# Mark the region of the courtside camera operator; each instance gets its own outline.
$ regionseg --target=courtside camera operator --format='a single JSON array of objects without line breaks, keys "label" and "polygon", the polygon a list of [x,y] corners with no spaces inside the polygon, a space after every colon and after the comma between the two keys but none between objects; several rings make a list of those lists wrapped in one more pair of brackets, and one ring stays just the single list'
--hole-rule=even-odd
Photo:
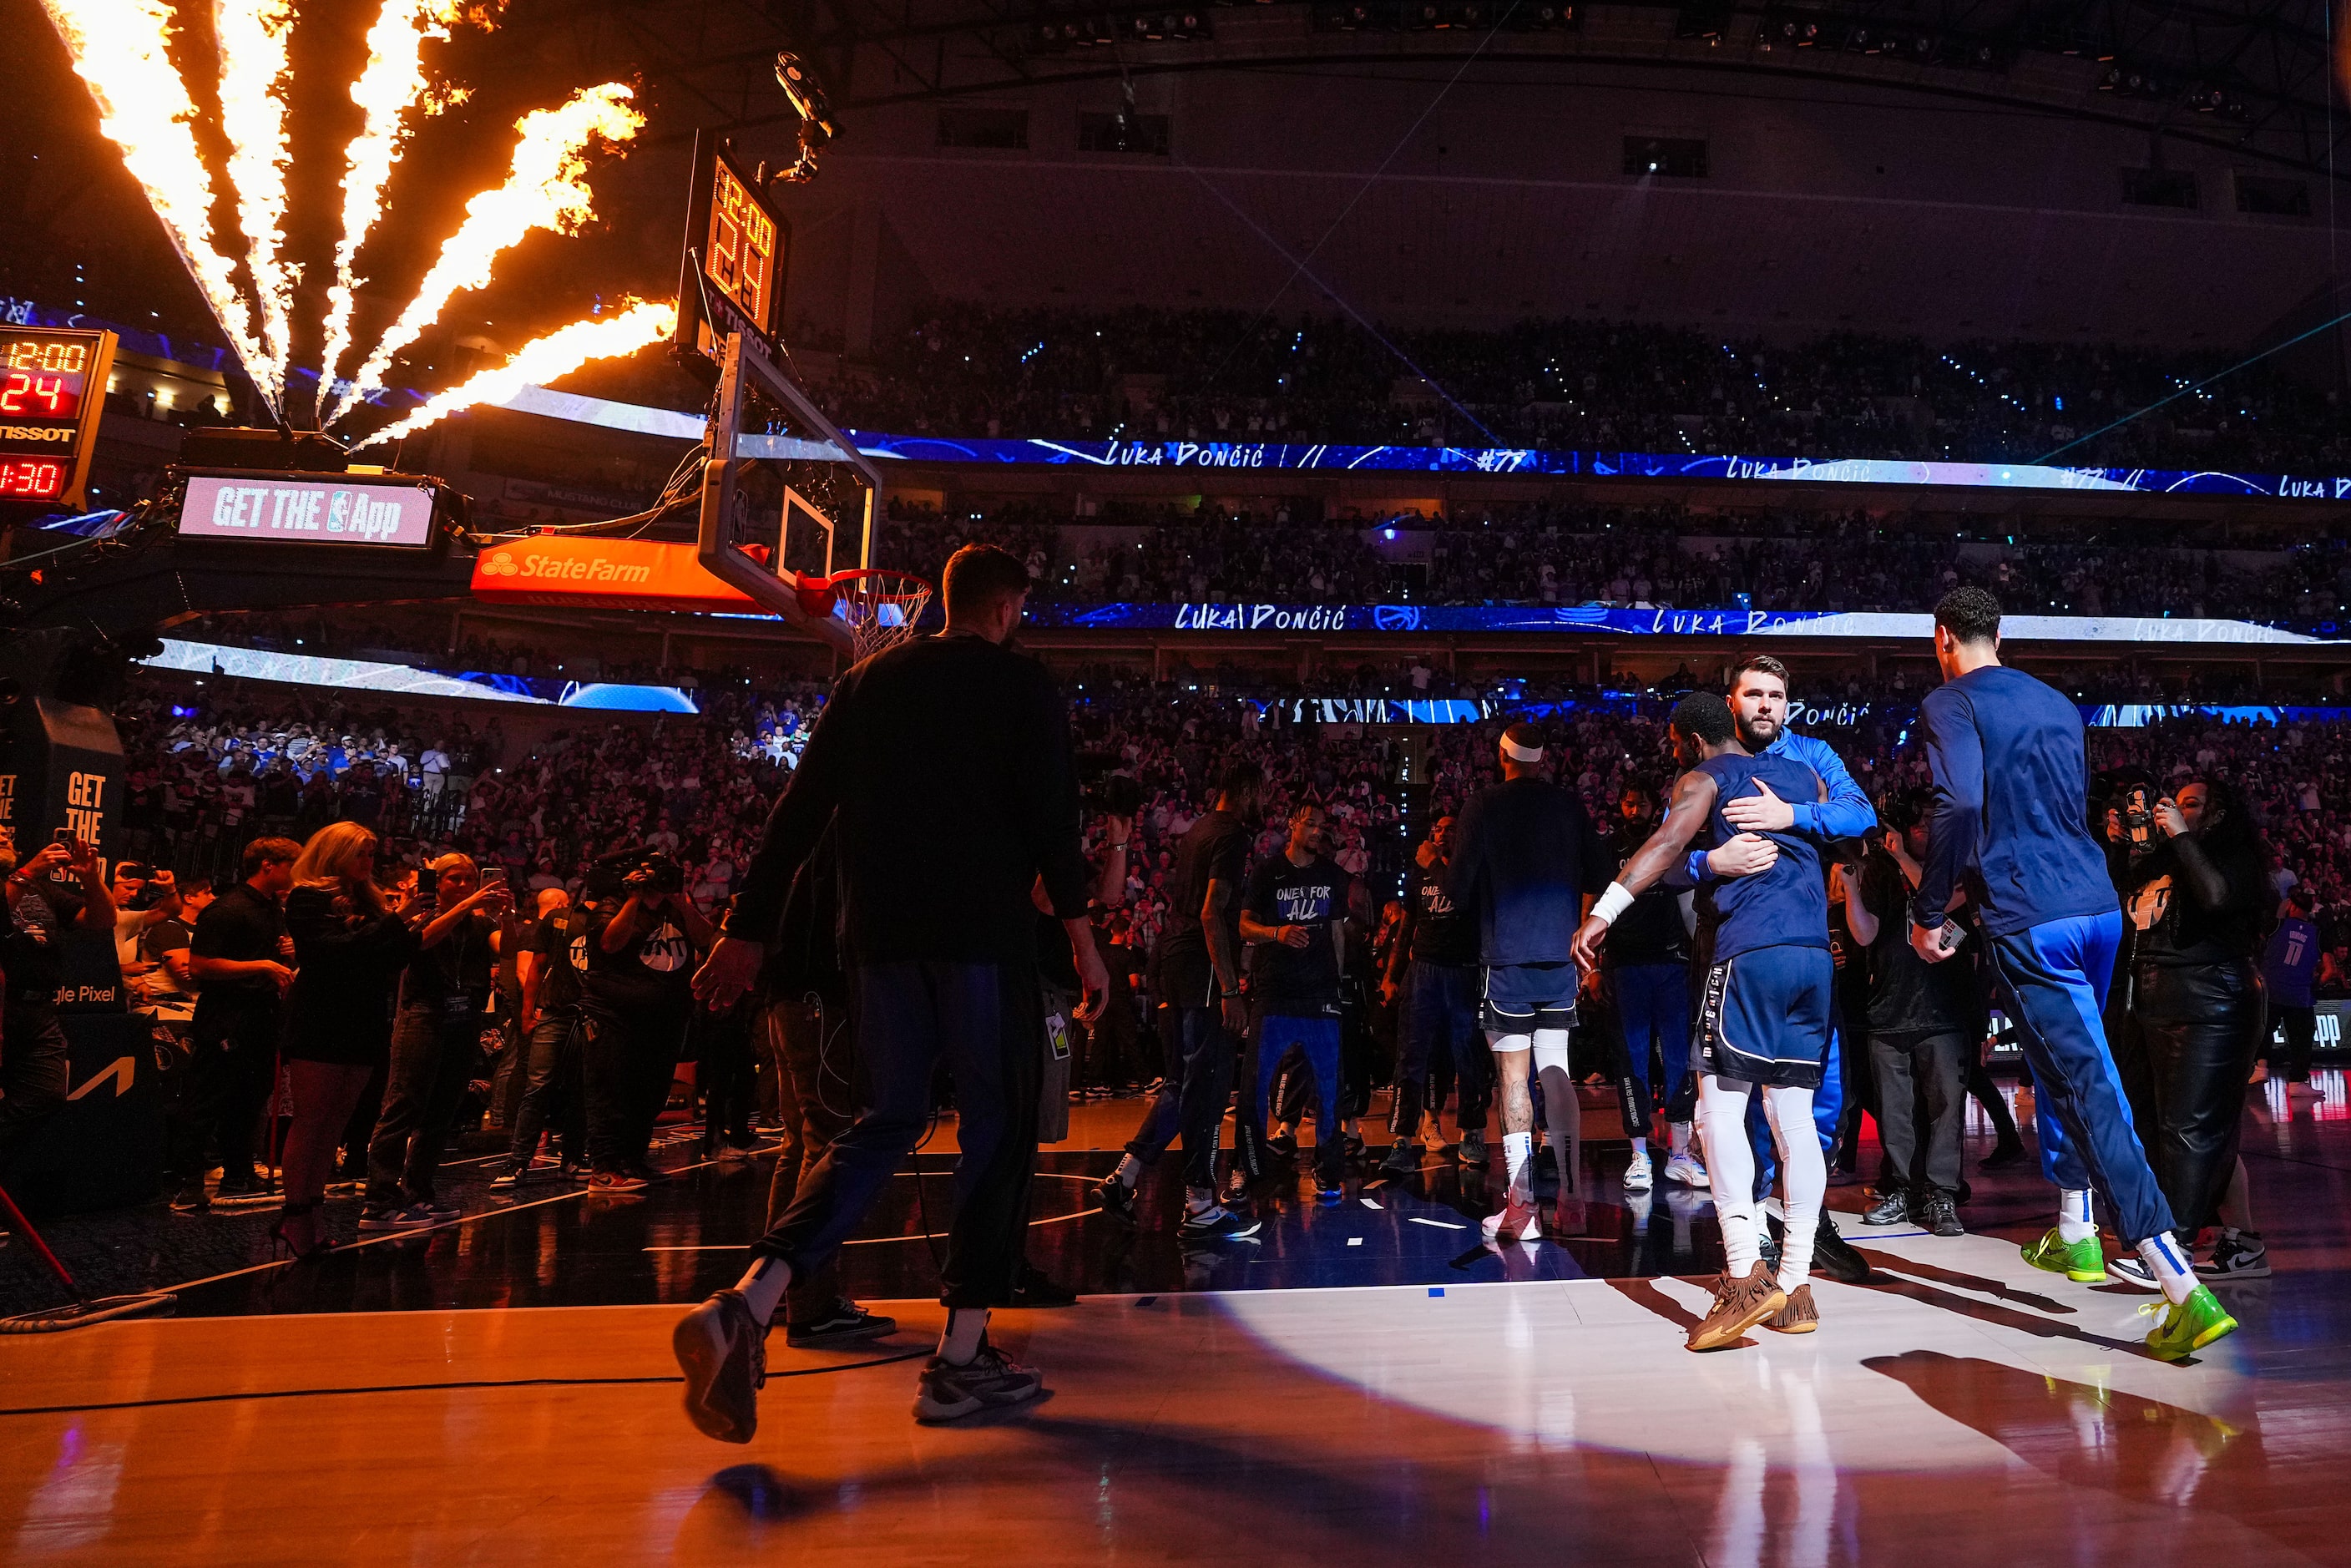
[{"label": "courtside camera operator", "polygon": [[587,963],[580,998],[587,1041],[583,1060],[592,1191],[633,1192],[660,1178],[646,1160],[654,1123],[666,1102],[692,1006],[690,985],[696,955],[711,946],[715,930],[685,894],[683,867],[666,853],[631,848],[595,862],[588,880]]}]

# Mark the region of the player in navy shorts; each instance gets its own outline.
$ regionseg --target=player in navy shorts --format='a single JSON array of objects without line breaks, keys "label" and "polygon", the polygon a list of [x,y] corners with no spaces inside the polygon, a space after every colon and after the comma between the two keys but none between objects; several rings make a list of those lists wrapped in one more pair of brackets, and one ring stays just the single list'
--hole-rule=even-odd
[{"label": "player in navy shorts", "polygon": [[[1709,885],[1701,915],[1711,929],[1710,956],[1697,1031],[1700,1125],[1727,1262],[1711,1310],[1687,1339],[1693,1351],[1728,1347],[1760,1322],[1783,1333],[1810,1333],[1819,1322],[1807,1279],[1827,1172],[1812,1119],[1812,1096],[1822,1082],[1830,1030],[1834,970],[1827,942],[1825,884],[1815,835],[1793,829],[1768,834],[1781,852],[1769,870]],[[1709,849],[1740,834],[1722,812],[1727,802],[1769,790],[1782,799],[1810,802],[1826,796],[1814,770],[1782,755],[1750,756],[1740,741],[1732,712],[1721,696],[1701,691],[1681,700],[1669,719],[1677,757],[1688,770],[1677,782],[1666,821],[1625,865],[1576,933],[1573,956],[1586,970],[1597,966],[1599,945],[1613,920],[1695,848]],[[1786,1182],[1787,1226],[1777,1276],[1762,1264],[1753,1157],[1744,1129],[1751,1088],[1760,1087]]]}]

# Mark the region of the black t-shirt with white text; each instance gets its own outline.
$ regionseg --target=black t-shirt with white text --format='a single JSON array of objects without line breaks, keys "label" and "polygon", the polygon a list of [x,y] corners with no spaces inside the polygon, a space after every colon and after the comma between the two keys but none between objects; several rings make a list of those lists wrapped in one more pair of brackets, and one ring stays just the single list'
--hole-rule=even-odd
[{"label": "black t-shirt with white text", "polygon": [[1338,1014],[1341,998],[1340,973],[1332,930],[1346,915],[1349,875],[1328,858],[1318,856],[1303,867],[1294,864],[1286,852],[1264,861],[1250,875],[1243,903],[1246,912],[1261,925],[1306,927],[1309,940],[1301,949],[1272,942],[1257,943],[1251,947],[1251,997],[1267,1015],[1290,1017]]},{"label": "black t-shirt with white text", "polygon": [[1416,862],[1406,872],[1403,896],[1413,921],[1407,956],[1412,962],[1466,967],[1478,964],[1479,934],[1475,919],[1456,905],[1447,893],[1443,865],[1426,871]]},{"label": "black t-shirt with white text", "polygon": [[624,1016],[633,1011],[683,1009],[689,1002],[695,955],[691,941],[665,911],[654,916],[634,943],[617,953],[606,952],[602,935],[624,905],[614,904],[588,910],[586,931],[588,964],[583,982],[583,1001],[591,1008]]}]

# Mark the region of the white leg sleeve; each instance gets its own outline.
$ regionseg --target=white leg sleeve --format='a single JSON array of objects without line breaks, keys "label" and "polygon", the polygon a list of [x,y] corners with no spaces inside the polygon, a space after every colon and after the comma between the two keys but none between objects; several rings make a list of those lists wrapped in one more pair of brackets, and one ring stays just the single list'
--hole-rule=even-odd
[{"label": "white leg sleeve", "polygon": [[1761,1259],[1757,1210],[1753,1192],[1755,1166],[1745,1127],[1750,1085],[1737,1081],[1724,1081],[1710,1073],[1700,1076],[1698,1124],[1710,1185],[1727,1258],[1727,1272],[1734,1279],[1746,1277]]},{"label": "white leg sleeve", "polygon": [[1569,1031],[1539,1030],[1532,1035],[1533,1070],[1542,1094],[1548,1140],[1559,1166],[1562,1196],[1580,1190],[1580,1103],[1570,1071]]},{"label": "white leg sleeve", "polygon": [[1786,1222],[1779,1279],[1781,1289],[1789,1292],[1806,1282],[1826,1186],[1826,1167],[1813,1117],[1813,1091],[1800,1087],[1766,1087],[1763,1091],[1765,1107],[1783,1173]]}]

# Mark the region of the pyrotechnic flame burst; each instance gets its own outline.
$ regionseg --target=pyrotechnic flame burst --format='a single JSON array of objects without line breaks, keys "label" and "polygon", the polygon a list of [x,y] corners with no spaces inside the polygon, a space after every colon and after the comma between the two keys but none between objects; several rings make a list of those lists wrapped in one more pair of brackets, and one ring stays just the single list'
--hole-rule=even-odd
[{"label": "pyrotechnic flame burst", "polygon": [[[172,0],[41,0],[99,110],[101,130],[120,151],[271,414],[279,413],[291,365],[296,278],[283,256],[287,213],[288,49],[297,0],[213,0],[220,78],[221,127],[231,146],[225,174],[245,237],[252,297],[239,289],[234,263],[214,241],[210,220],[214,184],[192,134],[198,110],[168,53],[175,26]],[[468,203],[466,221],[443,248],[417,294],[365,361],[346,396],[376,391],[393,357],[432,326],[457,291],[487,286],[495,259],[535,229],[571,235],[595,215],[584,180],[589,149],[627,142],[643,124],[624,85],[611,83],[582,90],[562,107],[524,115],[507,182]],[[339,400],[328,395],[338,363],[353,345],[354,265],[382,214],[384,191],[416,111],[432,112],[465,96],[427,78],[421,47],[460,21],[486,26],[502,0],[385,0],[369,37],[370,62],[350,91],[362,111],[362,129],[345,151],[342,225],[327,312],[319,412],[322,423]],[[528,361],[526,375],[551,378],[590,359],[632,350],[674,327],[672,307],[638,304],[622,316],[577,323],[530,344],[503,369],[475,379],[467,387],[497,386],[495,378]],[[438,397],[400,425],[403,434],[476,401],[463,389]]]},{"label": "pyrotechnic flame burst", "polygon": [[429,81],[422,64],[422,47],[427,39],[444,39],[464,10],[463,0],[386,0],[369,35],[370,61],[350,89],[351,99],[363,111],[362,129],[346,149],[341,235],[335,257],[336,277],[329,289],[321,366],[320,415],[322,419],[335,402],[329,392],[337,369],[349,348],[356,294],[354,271],[357,256],[382,213],[384,188],[403,148],[409,128],[407,117],[424,97]]},{"label": "pyrotechnic flame burst", "polygon": [[476,404],[504,402],[528,384],[547,382],[576,370],[590,361],[623,356],[674,334],[677,326],[674,304],[629,299],[621,315],[580,321],[527,344],[500,366],[479,373],[459,386],[433,398],[404,419],[366,439],[360,445],[370,445],[413,434],[452,413]]},{"label": "pyrotechnic flame burst", "polygon": [[293,303],[293,279],[280,260],[287,208],[287,108],[280,88],[287,74],[293,15],[290,0],[219,0],[214,10],[219,57],[221,121],[232,149],[226,170],[237,200],[238,221],[247,239],[247,267],[260,310],[262,362],[248,367],[274,404],[282,403],[290,355],[289,326]]},{"label": "pyrotechnic flame burst", "polygon": [[619,143],[632,138],[644,121],[627,103],[632,91],[618,83],[582,90],[559,110],[532,111],[517,122],[522,138],[514,152],[507,179],[500,188],[480,193],[468,204],[466,220],[444,246],[415,297],[353,378],[352,397],[361,397],[379,387],[393,356],[430,327],[456,291],[486,286],[496,256],[538,228],[569,235],[593,216],[590,193],[584,183],[587,149],[591,142]]},{"label": "pyrotechnic flame burst", "polygon": [[[173,20],[167,0],[42,0],[47,11],[99,110],[101,131],[121,150],[126,166],[142,188],[235,353],[250,368],[266,362],[250,328],[250,311],[233,279],[233,265],[212,242],[208,210],[211,183],[189,131],[197,113],[185,85],[166,54]],[[277,407],[273,389],[260,389],[273,413]]]}]

